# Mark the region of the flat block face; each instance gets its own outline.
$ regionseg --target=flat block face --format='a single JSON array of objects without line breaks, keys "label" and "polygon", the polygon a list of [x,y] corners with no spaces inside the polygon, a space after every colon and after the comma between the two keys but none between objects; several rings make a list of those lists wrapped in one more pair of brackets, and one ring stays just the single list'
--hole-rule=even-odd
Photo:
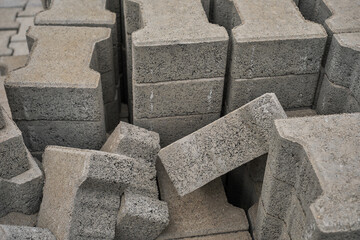
[{"label": "flat block face", "polygon": [[158,118],[148,119],[138,119],[134,118],[134,124],[149,130],[159,133],[160,137],[160,144],[162,147],[166,146],[191,133],[199,129],[216,120],[220,117],[220,112],[218,113],[198,115],[181,116],[173,117]]},{"label": "flat block face", "polygon": [[[311,210],[319,229],[325,232],[343,231],[358,232],[360,228],[359,222],[357,220],[357,213],[359,210],[359,193],[360,185],[358,169],[359,169],[359,163],[358,158],[360,153],[357,146],[360,140],[359,134],[360,114],[352,114],[325,116],[309,118],[282,120],[276,121],[276,125],[279,132],[282,136],[288,139],[294,140],[302,145],[306,152],[314,172],[322,188],[323,192],[321,196],[311,205]],[[331,129],[331,135],[329,135],[328,129]]]},{"label": "flat block face", "polygon": [[31,152],[43,151],[47,145],[56,145],[86,149],[100,149],[103,144],[106,140],[106,136],[105,125],[103,121],[85,122],[87,121],[46,121],[37,120],[33,121],[17,121],[17,124],[21,131],[22,131],[25,143]]},{"label": "flat block face", "polygon": [[17,13],[21,11],[23,9],[19,8],[0,8],[0,29],[3,30],[16,30],[19,28],[19,24],[20,23],[16,22],[16,17]]},{"label": "flat block face", "polygon": [[38,226],[48,228],[58,239],[76,239],[81,236],[91,238],[103,238],[112,239],[115,234],[115,230],[116,216],[119,208],[120,200],[120,196],[125,188],[129,186],[139,173],[140,166],[135,163],[133,159],[124,156],[96,151],[57,147],[46,148],[43,159],[44,167],[47,178],[44,189],[44,195],[38,218]]},{"label": "flat block face", "polygon": [[[109,60],[105,56],[110,55],[105,53],[92,55],[98,46],[107,43],[111,45],[110,30],[103,28],[57,27],[34,27],[29,30],[28,35],[34,43],[30,58],[27,66],[11,73],[5,81],[5,85],[14,119],[21,119],[32,120],[36,119],[47,120],[99,120],[103,114],[102,99],[100,85],[100,74],[89,68],[102,68],[98,63],[112,65],[112,53]],[[96,59],[96,56],[102,55]]]},{"label": "flat block face", "polygon": [[27,1],[28,0],[0,0],[0,7],[3,8],[22,8],[26,5]]},{"label": "flat block face", "polygon": [[148,162],[155,166],[155,162],[160,148],[160,138],[158,133],[147,130],[125,122],[120,122],[101,149],[101,151],[115,153],[128,156],[137,159],[143,159]]},{"label": "flat block face", "polygon": [[47,229],[31,227],[19,226],[4,225],[0,225],[0,232],[2,233],[1,238],[3,240],[28,239],[37,240],[56,240],[55,236]]},{"label": "flat block face", "polygon": [[145,197],[141,195],[126,191],[124,195],[122,196],[122,200],[117,220],[116,235],[116,239],[127,239],[131,240],[148,239],[155,239],[165,228],[169,222],[169,214],[168,210],[167,203],[157,199]]},{"label": "flat block face", "polygon": [[106,1],[89,0],[85,1],[59,0],[53,0],[52,5],[50,9],[42,12],[36,16],[35,23],[38,25],[52,25],[87,26],[106,27],[115,28],[114,26],[116,22],[116,15],[107,10],[106,9]]},{"label": "flat block face", "polygon": [[234,79],[241,78],[249,78],[271,76],[280,76],[290,74],[305,74],[318,72],[325,45],[327,34],[321,25],[307,21],[303,17],[296,6],[293,0],[273,0],[264,2],[260,0],[247,0],[243,1],[237,0],[233,0],[235,6],[241,19],[242,24],[232,29],[234,43],[231,70],[231,74]]},{"label": "flat block face", "polygon": [[161,240],[166,239],[171,239],[197,237],[225,233],[243,231],[247,231],[249,227],[244,210],[233,206],[227,202],[225,192],[220,178],[217,179],[190,194],[183,197],[178,195],[172,183],[160,161],[157,164],[158,179],[161,199],[168,203],[170,219],[169,225],[161,235],[157,239]]},{"label": "flat block face", "polygon": [[166,117],[187,115],[212,113],[221,112],[224,82],[224,78],[219,78],[215,79],[191,80],[168,82],[153,84],[133,84],[133,115],[137,118],[145,118]]},{"label": "flat block face", "polygon": [[163,0],[157,1],[145,0],[135,1],[140,5],[141,13],[140,13],[144,23],[142,29],[132,34],[133,48],[133,75],[135,82],[139,83],[152,82],[220,77],[224,76],[228,41],[228,36],[225,29],[217,25],[209,23],[201,1],[184,0],[186,1],[169,1]]},{"label": "flat block face", "polygon": [[360,32],[360,20],[359,16],[360,6],[359,2],[355,0],[345,0],[341,1],[331,0],[321,0],[321,4],[319,4],[320,9],[319,12],[324,11],[330,11],[333,15],[329,18],[325,20],[325,25],[326,29],[330,31],[331,34],[350,32]]},{"label": "flat block face", "polygon": [[14,122],[11,120],[3,108],[0,105],[0,149],[1,147],[0,156],[0,178],[9,179],[22,173],[29,169],[29,165],[27,157],[27,151],[23,141],[21,133]]},{"label": "flat block face", "polygon": [[287,117],[276,97],[275,94],[265,94],[244,106],[230,113],[224,117],[202,128],[195,132],[160,150],[159,156],[170,178],[178,192],[182,196],[195,190],[226,173],[268,152],[268,140],[272,125],[273,119],[283,118]]},{"label": "flat block face", "polygon": [[227,104],[227,112],[233,111],[260,96],[266,93],[271,92],[275,93],[284,109],[289,109],[303,107],[311,107],[313,103],[318,82],[318,74],[309,74],[305,75],[292,75],[273,77],[246,79],[238,79],[230,82]]}]

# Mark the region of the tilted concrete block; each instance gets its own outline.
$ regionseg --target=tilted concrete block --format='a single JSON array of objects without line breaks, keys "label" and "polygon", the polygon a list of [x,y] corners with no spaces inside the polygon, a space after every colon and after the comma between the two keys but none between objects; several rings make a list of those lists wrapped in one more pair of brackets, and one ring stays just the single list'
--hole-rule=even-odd
[{"label": "tilted concrete block", "polygon": [[144,195],[135,194],[130,191],[126,191],[122,197],[119,213],[117,218],[116,233],[115,239],[140,240],[149,240],[156,239],[169,223],[169,215],[167,203],[156,199],[143,196]]},{"label": "tilted concrete block", "polygon": [[154,166],[156,161],[157,155],[160,149],[160,141],[159,134],[155,132],[150,131],[125,122],[120,122],[116,128],[112,133],[105,143],[101,149],[101,151],[109,152],[127,156],[132,158],[139,159],[143,159],[147,162]]},{"label": "tilted concrete block", "polygon": [[159,133],[160,137],[160,143],[162,147],[164,147],[187,135],[192,133],[197,130],[216,120],[220,117],[220,113],[215,113],[211,114],[193,115],[186,116],[166,117],[162,118],[158,118],[146,119],[148,118],[138,119],[134,118],[133,121],[134,124],[140,127]]},{"label": "tilted concrete block", "polygon": [[20,130],[16,126],[14,122],[9,118],[1,106],[0,107],[0,114],[3,118],[3,123],[4,127],[0,130],[0,209],[0,217],[4,216],[11,212],[19,212],[27,214],[32,214],[38,211],[41,199],[43,183],[43,175],[38,165],[24,145]]},{"label": "tilted concrete block", "polygon": [[227,202],[225,193],[220,177],[190,194],[183,197],[179,196],[163,166],[160,161],[157,161],[157,168],[159,185],[161,200],[168,202],[170,221],[169,225],[165,230],[157,239],[182,239],[198,237],[208,236],[214,234],[221,234],[247,231],[249,227],[244,210],[240,208],[235,207]]},{"label": "tilted concrete block", "polygon": [[[358,239],[360,235],[360,227],[358,219],[359,205],[359,189],[360,184],[357,170],[359,166],[358,156],[359,152],[357,147],[359,140],[358,128],[360,121],[360,113],[352,114],[310,117],[275,120],[275,129],[271,143],[257,219],[256,228],[257,239],[277,239],[282,235],[288,235],[293,239]],[[279,190],[280,185],[286,186],[287,189]]]},{"label": "tilted concrete block", "polygon": [[[4,87],[4,83],[5,77],[0,76],[0,108],[2,107],[10,118],[12,118],[11,111],[9,106],[7,97],[6,92]],[[5,126],[4,117],[1,115],[3,114],[1,110],[0,112],[0,119],[3,119],[1,120],[0,121],[0,129],[1,129]]]},{"label": "tilted concrete block", "polygon": [[43,158],[44,167],[46,178],[43,200],[40,209],[37,226],[48,228],[59,239],[81,239],[98,238],[113,239],[115,235],[115,231],[116,217],[119,210],[120,202],[120,197],[124,189],[136,183],[139,176],[143,173],[142,167],[133,159],[122,155],[105,153],[98,151],[76,149],[51,146],[46,148]]},{"label": "tilted concrete block", "polygon": [[32,47],[31,55],[27,66],[11,73],[5,81],[5,85],[14,119],[19,120],[76,120],[99,121],[103,115],[103,104],[101,90],[100,74],[91,69],[97,70],[100,62],[109,62],[106,53],[101,53],[100,49],[106,48],[111,41],[110,36],[110,30],[103,28],[57,27],[41,27],[37,26],[30,29],[28,33],[29,42]]},{"label": "tilted concrete block", "polygon": [[19,22],[16,21],[16,17],[17,13],[21,11],[23,9],[19,8],[1,8],[1,4],[0,6],[0,30],[18,30],[19,26],[20,26]]},{"label": "tilted concrete block", "polygon": [[13,240],[22,239],[43,240],[56,240],[55,236],[47,229],[31,227],[22,226],[0,225],[0,240]]},{"label": "tilted concrete block", "polygon": [[286,118],[286,114],[274,94],[265,94],[233,112],[164,148],[160,150],[159,156],[170,178],[178,192],[182,196],[195,190],[226,173],[268,152],[268,141],[274,119],[282,118]]},{"label": "tilted concrete block", "polygon": [[360,42],[360,33],[344,33],[342,34],[337,34],[333,35],[329,52],[326,63],[324,76],[322,82],[321,88],[317,102],[317,111],[322,114],[327,114],[349,112],[357,112],[360,106],[360,47],[358,43]]}]

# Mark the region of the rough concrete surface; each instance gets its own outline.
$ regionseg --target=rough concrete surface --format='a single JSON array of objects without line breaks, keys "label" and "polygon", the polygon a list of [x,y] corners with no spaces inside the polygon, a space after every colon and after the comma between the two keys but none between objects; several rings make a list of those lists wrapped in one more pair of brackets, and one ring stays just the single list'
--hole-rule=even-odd
[{"label": "rough concrete surface", "polygon": [[[264,184],[261,199],[261,206],[257,218],[257,239],[274,239],[284,232],[294,239],[304,238],[309,239],[358,239],[360,235],[360,228],[358,220],[359,205],[358,192],[360,186],[357,160],[359,155],[357,145],[359,141],[358,129],[360,118],[360,114],[351,114],[335,115],[275,120],[275,127],[276,131],[271,145],[264,180]],[[280,185],[284,186],[289,190],[279,191]],[[280,229],[275,235],[274,229]],[[275,215],[279,216],[270,220]]]},{"label": "rough concrete surface", "polygon": [[197,237],[241,231],[247,231],[249,227],[244,210],[233,206],[227,202],[225,193],[220,177],[199,189],[183,197],[179,196],[170,179],[160,161],[157,161],[158,178],[161,200],[168,202],[170,221],[169,225],[165,230],[157,239],[171,239]]},{"label": "rough concrete surface", "polygon": [[132,193],[131,191],[125,191],[124,195],[122,196],[120,208],[117,218],[116,233],[115,239],[138,240],[151,240],[156,238],[165,228],[169,223],[169,215],[167,203],[153,198],[145,197],[141,195]]},{"label": "rough concrete surface", "polygon": [[18,240],[22,239],[41,240],[56,240],[56,239],[52,233],[47,229],[31,227],[23,226],[22,226],[0,225],[0,239],[3,240]]},{"label": "rough concrete surface", "polygon": [[0,218],[0,224],[4,225],[8,225],[23,226],[35,227],[37,220],[37,213],[31,215],[27,215],[22,213],[16,212],[11,212],[5,216]]},{"label": "rough concrete surface", "polygon": [[46,148],[43,158],[44,169],[47,178],[45,183],[43,200],[40,208],[37,226],[48,228],[59,239],[83,239],[96,238],[113,239],[115,235],[115,230],[116,216],[118,212],[120,204],[120,197],[125,188],[132,184],[136,178],[141,172],[141,167],[133,159],[117,154],[111,154],[98,151],[76,149],[51,146]]},{"label": "rough concrete surface", "polygon": [[181,197],[195,190],[226,173],[268,152],[268,145],[269,135],[272,129],[272,123],[274,119],[282,118],[286,118],[286,115],[275,95],[276,94],[265,94],[242,107],[232,112],[220,119],[179,140],[160,150],[159,156],[170,178]]}]

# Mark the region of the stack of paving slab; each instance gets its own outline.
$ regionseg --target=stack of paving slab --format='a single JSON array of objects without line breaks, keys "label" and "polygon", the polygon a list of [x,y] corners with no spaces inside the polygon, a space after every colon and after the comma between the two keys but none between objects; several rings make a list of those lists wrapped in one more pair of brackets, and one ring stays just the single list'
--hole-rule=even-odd
[{"label": "stack of paving slab", "polygon": [[[286,118],[286,115],[279,102],[274,94],[265,94],[231,113],[216,121],[179,140],[160,150],[159,155],[161,162],[158,163],[158,177],[161,198],[169,203],[170,222],[169,226],[158,239],[167,239],[186,238],[213,235],[214,239],[247,239],[248,235],[247,231],[249,226],[246,220],[243,209],[237,208],[228,204],[220,177],[230,171],[253,160],[267,153],[274,119]],[[238,232],[234,236],[226,235],[232,232]]]},{"label": "stack of paving slab", "polygon": [[15,212],[26,214],[33,214],[37,212],[39,208],[41,200],[43,183],[44,178],[37,161],[33,158],[23,142],[22,134],[15,124],[1,105],[0,106],[0,189],[0,217],[3,217],[10,213]]},{"label": "stack of paving slab", "polygon": [[25,143],[31,152],[42,152],[47,145],[55,144],[63,146],[68,146],[91,149],[100,149],[106,138],[103,97],[101,75],[97,71],[113,66],[111,29],[103,28],[48,26],[34,26],[28,32],[28,37],[31,48],[29,59],[26,66],[15,71],[10,72],[5,81],[5,87],[13,117],[24,136]]},{"label": "stack of paving slab", "polygon": [[359,17],[360,7],[360,2],[356,0],[346,0],[342,1],[330,0],[302,0],[299,6],[304,15],[309,19],[323,24],[329,36],[325,57],[323,62],[324,68],[323,73],[320,80],[321,84],[316,108],[317,112],[321,114],[348,113],[360,111],[360,54],[360,21]]},{"label": "stack of paving slab", "polygon": [[360,154],[358,146],[360,139],[359,131],[360,121],[360,113],[275,120],[275,129],[270,146],[270,150],[265,172],[264,183],[259,204],[255,228],[255,236],[257,240],[280,239],[288,240],[293,239],[345,239],[354,240],[360,238],[360,224],[359,220],[360,206],[360,175],[359,171],[360,163],[359,158]]},{"label": "stack of paving slab", "polygon": [[316,91],[322,58],[327,36],[326,32],[322,26],[305,20],[293,0],[273,0],[269,1],[255,0],[214,0],[212,11],[212,21],[226,27],[231,37],[227,74],[227,84],[225,106],[225,112],[230,112],[267,92],[274,92],[285,109],[312,107]]},{"label": "stack of paving slab", "polygon": [[167,203],[159,200],[156,179],[155,161],[160,147],[158,134],[126,123],[121,122],[104,145],[101,151],[85,150],[55,146],[47,146],[43,157],[44,169],[46,176],[43,199],[39,213],[37,226],[49,229],[57,239],[95,239],[93,238],[140,240],[155,239],[164,229],[168,224],[168,208]]},{"label": "stack of paving slab", "polygon": [[16,0],[10,1],[6,0],[2,0],[0,3],[0,13],[1,17],[0,22],[0,56],[18,56],[27,55],[29,51],[26,39],[26,32],[28,28],[34,24],[34,16],[39,12],[43,10],[41,0]]},{"label": "stack of paving slab", "polygon": [[125,32],[129,105],[131,120],[134,124],[159,133],[162,147],[204,126],[220,117],[222,102],[228,42],[228,36],[224,28],[209,22],[202,3],[207,1],[195,0],[174,1],[160,0],[156,1],[148,0],[125,0],[123,5]]},{"label": "stack of paving slab", "polygon": [[98,62],[99,68],[97,69],[101,75],[101,79],[107,131],[113,130],[117,125],[119,121],[119,113],[120,109],[119,98],[120,83],[119,70],[120,69],[118,55],[118,33],[116,18],[116,14],[110,11],[115,11],[115,6],[117,1],[108,0],[106,1],[90,0],[86,1],[62,0],[53,0],[48,10],[42,12],[35,17],[35,25],[74,27],[85,27],[94,28],[95,32],[99,28],[107,28],[111,30],[112,44],[111,46],[104,46],[98,50],[103,55],[107,54],[113,58],[113,61]]}]

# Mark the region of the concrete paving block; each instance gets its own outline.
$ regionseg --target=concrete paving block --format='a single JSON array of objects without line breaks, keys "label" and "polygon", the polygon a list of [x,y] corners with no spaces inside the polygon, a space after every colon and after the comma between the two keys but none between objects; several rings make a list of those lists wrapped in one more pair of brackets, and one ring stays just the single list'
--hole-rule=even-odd
[{"label": "concrete paving block", "polygon": [[147,119],[147,118],[139,119],[133,118],[133,124],[140,127],[159,133],[160,137],[160,146],[164,147],[186,136],[218,119],[220,116],[220,112],[218,113],[206,114],[198,115],[178,116],[174,117],[154,118]]},{"label": "concrete paving block", "polygon": [[[275,132],[278,136],[272,140],[276,142],[288,142],[287,152],[301,164],[294,166],[291,162],[280,164],[286,157],[281,149],[285,148],[283,144],[275,144],[273,158],[269,152],[268,164],[266,170],[275,165],[270,162],[278,162],[277,167],[278,172],[285,172],[283,182],[290,182],[297,181],[293,188],[296,195],[290,193],[280,201],[287,201],[295,195],[299,199],[305,213],[310,213],[306,217],[306,222],[303,228],[306,234],[305,239],[358,239],[360,235],[360,227],[358,219],[359,206],[359,192],[360,186],[358,169],[359,165],[358,157],[359,153],[357,146],[360,139],[358,132],[358,128],[360,121],[360,113],[350,114],[322,116],[275,120]],[[259,239],[272,239],[272,233],[263,230]],[[258,230],[268,225],[269,221],[257,221]],[[284,165],[293,165],[291,172]],[[303,154],[298,151],[299,145],[303,150]],[[271,200],[262,195],[264,201]],[[283,223],[289,226],[290,222],[288,220]],[[288,212],[289,208],[281,210]],[[266,191],[265,185],[262,192]]]},{"label": "concrete paving block", "polygon": [[298,117],[313,116],[317,115],[317,113],[314,109],[308,108],[302,108],[300,109],[293,109],[285,112],[287,113],[288,118]]},{"label": "concrete paving block", "polygon": [[331,0],[320,0],[316,7],[317,7],[316,12],[319,16],[318,15],[319,22],[323,23],[325,28],[331,37],[334,34],[341,33],[360,32],[360,18],[359,20],[360,3],[355,0],[345,0],[341,1]]},{"label": "concrete paving block", "polygon": [[250,240],[252,239],[249,233],[244,231],[245,232],[228,233],[212,235],[197,237],[186,238],[182,238],[182,240],[230,240],[228,239],[235,240]]},{"label": "concrete paving block", "polygon": [[0,218],[0,224],[3,225],[7,225],[24,226],[35,227],[37,220],[37,213],[31,215],[27,215],[22,213],[15,212],[11,212],[5,216]]},{"label": "concrete paving block", "polygon": [[[97,0],[78,1],[68,0],[53,0],[51,3],[51,8],[38,14],[35,19],[35,25],[75,26],[88,27],[98,27],[109,28],[111,29],[112,43],[113,48],[110,56],[114,59],[110,65],[108,62],[99,62],[99,72],[103,73],[111,70],[115,74],[114,77],[118,78],[119,65],[117,51],[118,42],[117,35],[117,30],[116,15],[105,8],[112,2],[117,2],[112,0],[97,1]],[[113,84],[115,80],[113,79]]]},{"label": "concrete paving block", "polygon": [[272,129],[273,120],[279,118],[286,118],[286,115],[275,95],[276,94],[265,94],[233,112],[166,147],[160,150],[159,156],[173,183],[179,194],[183,196],[199,188],[209,182],[234,169],[268,152],[268,139]]},{"label": "concrete paving block", "polygon": [[320,114],[334,114],[345,113],[360,112],[360,102],[354,97],[352,93],[348,88],[337,85],[330,82],[326,74],[324,76],[316,105],[316,111]]},{"label": "concrete paving block", "polygon": [[44,10],[44,8],[41,0],[29,0],[27,4],[26,5],[25,10],[19,13],[18,16],[23,17],[33,17],[38,13]]},{"label": "concrete paving block", "polygon": [[0,8],[24,8],[28,0],[0,0]]},{"label": "concrete paving block", "polygon": [[169,223],[169,215],[167,203],[153,198],[145,197],[141,195],[132,193],[131,191],[125,191],[124,195],[122,196],[120,208],[117,218],[115,239],[140,240],[149,240],[156,239]]},{"label": "concrete paving block", "polygon": [[1,148],[0,157],[0,177],[4,179],[10,179],[28,170],[30,166],[28,158],[28,152],[23,141],[21,132],[16,125],[10,118],[2,107],[0,105],[0,127],[0,144]]},{"label": "concrete paving block", "polygon": [[10,72],[22,67],[26,66],[26,64],[28,60],[28,56],[26,56],[22,55],[24,56],[6,56],[0,57],[0,75],[6,75]]},{"label": "concrete paving block", "polygon": [[138,127],[134,125],[123,122],[120,122],[101,149],[101,151],[109,152],[128,156],[137,159],[143,159],[147,162],[154,166],[156,161],[157,155],[160,150],[160,138],[158,133],[146,130],[146,129]]},{"label": "concrete paving block", "polygon": [[[7,96],[5,91],[4,84],[5,77],[1,77],[0,75],[0,108],[2,107],[5,111],[8,116],[12,119],[11,111],[9,106]],[[2,129],[5,125],[3,120],[0,120],[0,129]],[[1,112],[0,115],[1,115],[0,118],[3,119],[2,115],[2,111],[0,111]]]},{"label": "concrete paving block", "polygon": [[108,103],[105,103],[104,108],[105,112],[105,116],[106,130],[108,132],[112,131],[118,125],[120,120],[120,116],[119,101],[117,95],[116,98],[112,101]]},{"label": "concrete paving block", "polygon": [[160,161],[157,161],[157,168],[159,185],[161,200],[168,202],[170,221],[169,225],[165,230],[158,238],[159,240],[166,239],[179,239],[198,237],[216,234],[223,234],[232,232],[247,231],[249,227],[244,210],[233,206],[227,202],[225,192],[220,178],[213,181],[194,192],[183,197],[179,196],[170,179]]},{"label": "concrete paving block", "polygon": [[23,9],[19,8],[0,8],[0,30],[16,30],[19,28],[20,24],[16,20],[17,13],[21,11]]},{"label": "concrete paving block", "polygon": [[[245,79],[263,77],[291,75],[310,74],[317,73],[319,70],[327,36],[326,32],[322,26],[305,20],[301,14],[293,0],[272,0],[264,3],[262,0],[255,1],[251,0],[242,1],[236,0],[232,0],[240,18],[240,25],[232,29],[232,49],[230,73],[232,79]],[[230,1],[231,0],[217,0],[215,3],[215,12],[217,7],[217,2]]]},{"label": "concrete paving block", "polygon": [[11,42],[26,42],[26,33],[29,28],[29,27],[34,26],[34,18],[32,17],[20,17],[16,18],[16,21],[20,23],[20,27],[16,35],[13,35],[11,38]]},{"label": "concrete paving block", "polygon": [[242,106],[260,96],[266,93],[271,92],[275,93],[284,109],[287,109],[303,107],[312,107],[318,82],[318,73],[314,74],[300,75],[291,75],[274,77],[270,77],[247,79],[238,79],[229,82],[226,104],[227,112],[230,112]]},{"label": "concrete paving block", "polygon": [[28,45],[26,41],[22,42],[10,42],[9,47],[9,48],[13,49],[13,56],[18,56],[27,55],[29,54],[29,50]]},{"label": "concrete paving block", "polygon": [[[146,0],[135,1],[131,0],[128,1],[140,5],[140,12],[135,12],[132,14],[141,14],[133,20],[141,18],[144,24],[140,26],[137,24],[141,29],[132,34],[133,56],[129,59],[133,59],[133,78],[136,83],[144,83],[207,78],[223,77],[225,73],[226,60],[228,41],[228,34],[224,28],[214,24],[210,24],[200,1],[184,0],[186,1],[173,1],[169,2],[165,0],[156,1]],[[126,16],[128,19],[132,16]]]},{"label": "concrete paving block", "polygon": [[135,179],[137,174],[141,172],[142,166],[138,165],[133,159],[121,155],[105,153],[98,151],[76,149],[53,146],[48,146],[44,152],[43,161],[46,178],[43,200],[40,208],[37,226],[48,228],[59,239],[92,239],[96,238],[113,239],[115,235],[115,230],[116,218],[120,205],[120,197],[123,192]]},{"label": "concrete paving block", "polygon": [[49,121],[35,120],[33,121],[17,121],[17,124],[21,131],[22,131],[25,143],[31,152],[43,151],[47,145],[56,145],[86,149],[100,149],[103,144],[106,140],[106,134],[104,121]]},{"label": "concrete paving block", "polygon": [[93,70],[98,70],[99,62],[103,62],[112,64],[111,59],[107,59],[107,53],[99,54],[99,50],[108,45],[111,41],[109,29],[101,28],[71,27],[51,27],[35,26],[29,30],[28,34],[29,42],[33,47],[30,55],[30,60],[26,67],[10,73],[5,83],[6,90],[8,95],[9,103],[12,110],[14,119],[19,120],[45,120],[98,121],[103,117],[104,113],[101,89],[100,74]]},{"label": "concrete paving block", "polygon": [[41,200],[44,176],[36,162],[32,157],[30,153],[27,150],[28,169],[20,174],[9,179],[1,177],[0,180],[0,202],[2,203],[0,207],[0,218],[12,212],[18,212],[26,214],[32,214],[36,213],[39,209],[40,204]]},{"label": "concrete paving block", "polygon": [[11,36],[16,34],[16,31],[0,31],[0,56],[8,56],[12,55],[13,51],[12,49],[8,47],[9,45],[10,40]]},{"label": "concrete paving block", "polygon": [[153,118],[179,116],[188,115],[201,114],[216,113],[221,112],[223,94],[224,78],[215,78],[211,79],[198,79],[150,84],[133,84],[133,116],[138,119],[145,118]]},{"label": "concrete paving block", "polygon": [[41,228],[30,227],[22,226],[0,225],[0,239],[3,240],[31,239],[32,240],[56,240],[55,236],[47,229]]}]

